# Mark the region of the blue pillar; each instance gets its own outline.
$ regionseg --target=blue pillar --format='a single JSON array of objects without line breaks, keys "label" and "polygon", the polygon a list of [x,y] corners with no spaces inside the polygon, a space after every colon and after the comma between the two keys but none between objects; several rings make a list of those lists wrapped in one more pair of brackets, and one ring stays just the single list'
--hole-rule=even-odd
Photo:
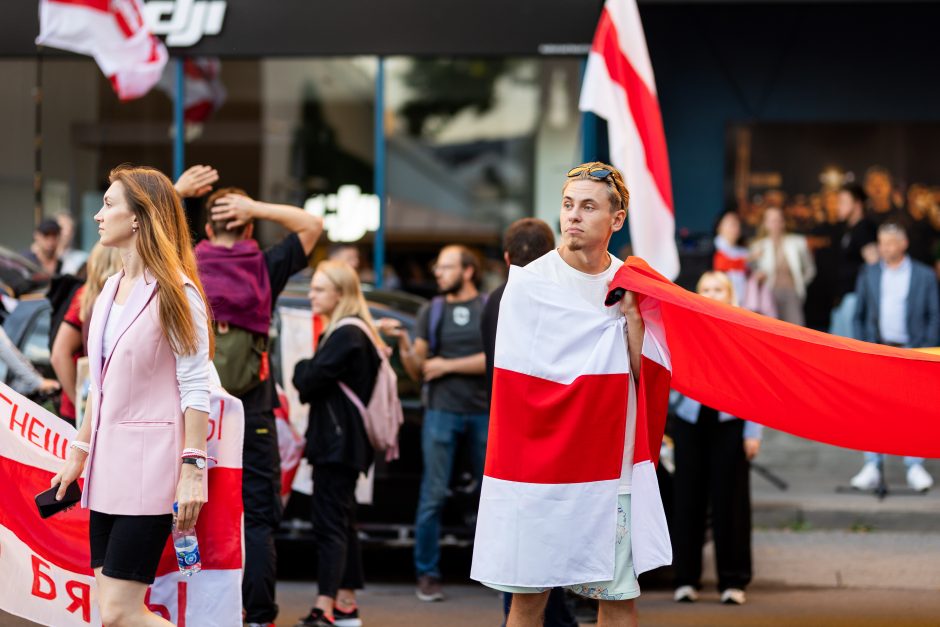
[{"label": "blue pillar", "polygon": [[384,280],[386,204],[386,145],[384,115],[385,109],[384,84],[385,80],[384,57],[379,56],[377,60],[377,68],[375,88],[374,127],[374,192],[379,200],[379,225],[374,238],[373,263],[376,288],[382,288]]},{"label": "blue pillar", "polygon": [[176,66],[175,79],[176,84],[174,106],[174,126],[175,130],[173,152],[173,181],[177,180],[182,174],[185,168],[185,124],[184,120],[185,100],[184,57],[177,57],[174,62]]}]

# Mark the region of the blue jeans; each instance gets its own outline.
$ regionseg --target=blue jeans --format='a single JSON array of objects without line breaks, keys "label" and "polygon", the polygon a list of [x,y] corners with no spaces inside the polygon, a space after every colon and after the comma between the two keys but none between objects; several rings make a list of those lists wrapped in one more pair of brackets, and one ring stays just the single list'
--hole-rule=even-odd
[{"label": "blue jeans", "polygon": [[471,460],[474,479],[479,483],[482,479],[488,431],[488,414],[456,413],[429,409],[425,412],[422,432],[423,472],[415,526],[415,542],[414,559],[417,576],[427,575],[437,578],[441,577],[439,565],[440,557],[439,542],[442,512],[451,476],[459,435],[466,433],[471,444]]},{"label": "blue jeans", "polygon": [[[869,452],[865,452],[864,455],[866,463],[876,463],[880,460],[883,462],[885,456],[882,454]],[[921,465],[925,462],[924,458],[912,457],[904,457],[904,463],[907,468],[916,465]]]}]

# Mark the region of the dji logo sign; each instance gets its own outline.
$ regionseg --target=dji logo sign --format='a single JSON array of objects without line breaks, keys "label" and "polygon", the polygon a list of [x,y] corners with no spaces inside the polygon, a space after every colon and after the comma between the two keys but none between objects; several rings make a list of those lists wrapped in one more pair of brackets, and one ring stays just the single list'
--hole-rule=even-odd
[{"label": "dji logo sign", "polygon": [[217,35],[221,30],[227,6],[226,0],[150,0],[144,4],[145,19],[152,32],[157,35],[165,35],[166,46],[185,47],[195,45],[204,35]]}]

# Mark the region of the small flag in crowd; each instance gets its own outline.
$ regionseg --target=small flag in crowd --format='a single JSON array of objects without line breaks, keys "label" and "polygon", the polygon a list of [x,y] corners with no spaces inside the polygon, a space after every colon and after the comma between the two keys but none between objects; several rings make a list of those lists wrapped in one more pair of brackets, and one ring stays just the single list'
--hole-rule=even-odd
[{"label": "small flag in crowd", "polygon": [[[567,289],[524,268],[513,266],[501,303],[497,334],[489,435],[471,573],[471,578],[486,583],[515,586],[552,587],[613,579],[617,503],[622,474],[631,476],[631,502],[633,563],[637,574],[671,563],[671,547],[655,469],[664,430],[669,389],[669,357],[662,342],[655,312],[642,312],[647,321],[638,391],[633,385],[624,337],[624,319],[613,318],[599,306],[572,297]],[[633,443],[633,457],[625,459],[626,441]]]},{"label": "small flag in crowd", "polygon": [[587,63],[580,99],[580,110],[594,113],[607,121],[610,156],[612,164],[621,170],[630,193],[629,225],[634,254],[648,261],[652,267],[670,279],[675,279],[679,272],[679,261],[675,238],[675,217],[667,149],[652,67],[639,14],[635,0],[607,0],[601,15]]},{"label": "small flag in crowd", "polygon": [[40,33],[35,43],[93,57],[121,100],[129,100],[143,96],[159,81],[168,58],[168,53],[163,43],[151,34],[144,21],[141,0],[40,0]]},{"label": "small flag in crowd", "polygon": [[[221,61],[216,57],[185,58],[183,63],[184,81],[184,119],[187,124],[199,124],[204,122],[223,105],[227,96],[226,90],[221,80]],[[159,81],[159,87],[174,100],[176,96],[176,74],[172,67],[168,67]]]}]

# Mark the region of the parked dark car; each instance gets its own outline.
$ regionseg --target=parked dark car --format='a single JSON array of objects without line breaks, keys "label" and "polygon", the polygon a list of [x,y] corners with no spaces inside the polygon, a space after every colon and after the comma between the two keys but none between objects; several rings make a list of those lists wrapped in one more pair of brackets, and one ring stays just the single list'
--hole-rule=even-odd
[{"label": "parked dark car", "polygon": [[[420,385],[410,379],[402,366],[395,341],[386,338],[393,351],[390,361],[398,376],[400,397],[404,412],[404,423],[399,434],[400,458],[389,464],[377,455],[372,505],[359,505],[357,514],[362,542],[367,545],[395,546],[400,547],[413,545],[414,525],[422,471],[421,432],[423,411],[420,399]],[[469,458],[457,459],[452,477],[451,493],[445,506],[442,545],[470,546],[476,514],[475,484],[469,471]],[[401,291],[380,290],[364,285],[363,289],[372,316],[376,319],[388,317],[397,319],[414,338],[417,311],[426,300]],[[310,497],[293,491],[286,507],[278,542],[282,543],[292,541],[312,541],[312,526],[310,522]],[[277,306],[310,310],[307,295],[309,278],[305,281],[298,279],[290,284],[278,301]],[[272,343],[272,364],[278,364],[279,318],[274,316],[272,336],[278,340]],[[282,383],[285,373],[275,371],[275,377]]]}]

